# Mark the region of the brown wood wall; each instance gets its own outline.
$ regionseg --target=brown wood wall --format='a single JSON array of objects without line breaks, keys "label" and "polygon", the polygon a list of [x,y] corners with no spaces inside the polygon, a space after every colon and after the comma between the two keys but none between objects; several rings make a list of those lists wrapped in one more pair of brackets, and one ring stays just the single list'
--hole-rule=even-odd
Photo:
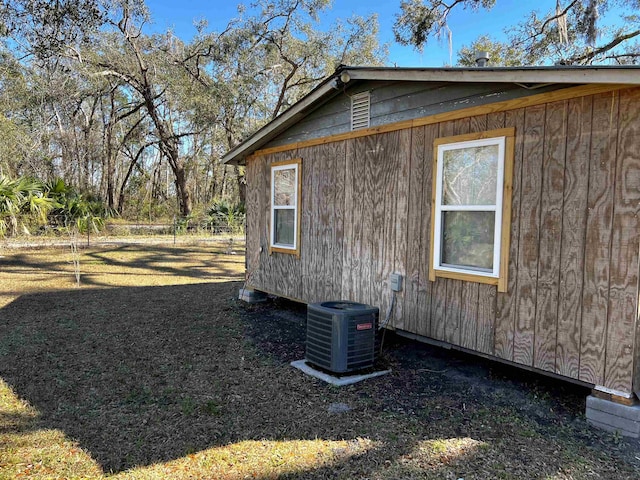
[{"label": "brown wood wall", "polygon": [[[248,194],[247,248],[249,284],[258,289],[310,303],[325,300],[347,299],[379,306],[383,318],[391,300],[388,276],[394,271],[405,275],[404,288],[396,297],[393,320],[396,328],[532,367],[624,392],[632,392],[640,355],[637,348],[640,211],[640,88],[634,88],[352,139],[256,157],[247,162]],[[508,293],[497,293],[495,286],[438,278],[434,283],[428,280],[433,152],[435,138],[506,127],[516,128]],[[268,254],[270,162],[302,157],[302,231],[300,259],[288,254]]]}]

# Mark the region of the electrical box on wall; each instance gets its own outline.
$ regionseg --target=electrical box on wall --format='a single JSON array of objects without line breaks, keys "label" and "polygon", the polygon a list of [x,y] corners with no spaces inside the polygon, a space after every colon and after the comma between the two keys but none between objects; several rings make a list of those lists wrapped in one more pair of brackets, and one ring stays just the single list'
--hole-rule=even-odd
[{"label": "electrical box on wall", "polygon": [[402,290],[402,278],[403,278],[401,274],[394,273],[390,275],[390,287],[392,291],[397,292]]}]

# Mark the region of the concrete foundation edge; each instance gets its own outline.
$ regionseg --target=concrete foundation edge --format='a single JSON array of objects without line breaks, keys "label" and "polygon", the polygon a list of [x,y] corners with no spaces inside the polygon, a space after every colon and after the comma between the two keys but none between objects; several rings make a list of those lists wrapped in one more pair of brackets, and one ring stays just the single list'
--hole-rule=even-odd
[{"label": "concrete foundation edge", "polygon": [[248,288],[242,288],[239,292],[239,299],[246,302],[250,304],[260,303],[267,300],[267,294],[263,292],[255,290]]},{"label": "concrete foundation edge", "polygon": [[350,385],[364,380],[381,376],[390,373],[392,370],[387,370],[379,371],[367,374],[345,376],[341,377],[337,377],[315,369],[307,364],[305,360],[300,360],[296,361],[292,361],[290,365],[306,374],[335,386],[341,386]]},{"label": "concrete foundation edge", "polygon": [[585,412],[588,423],[598,428],[612,432],[616,432],[627,437],[640,438],[640,405],[626,406],[610,401],[595,397],[591,395],[587,399]]}]

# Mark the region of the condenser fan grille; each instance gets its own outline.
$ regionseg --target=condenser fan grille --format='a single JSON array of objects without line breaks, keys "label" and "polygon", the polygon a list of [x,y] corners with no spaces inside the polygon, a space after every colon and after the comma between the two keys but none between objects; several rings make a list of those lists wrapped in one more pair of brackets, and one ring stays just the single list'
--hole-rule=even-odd
[{"label": "condenser fan grille", "polygon": [[375,360],[375,356],[378,320],[378,308],[366,305],[350,302],[325,302],[308,306],[307,327],[306,360],[317,366],[336,373],[343,373],[372,367]]}]

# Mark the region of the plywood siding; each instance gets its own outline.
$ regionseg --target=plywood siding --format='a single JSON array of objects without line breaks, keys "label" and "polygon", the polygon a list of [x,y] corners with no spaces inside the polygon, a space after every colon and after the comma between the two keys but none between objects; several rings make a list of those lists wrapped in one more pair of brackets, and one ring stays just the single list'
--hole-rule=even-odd
[{"label": "plywood siding", "polygon": [[428,208],[428,203],[423,200],[424,191],[425,165],[424,155],[425,151],[425,127],[418,127],[411,130],[411,145],[408,153],[409,169],[411,175],[407,174],[408,179],[407,204],[407,229],[405,235],[405,274],[403,314],[398,317],[395,327],[404,330],[415,332],[417,328],[418,320],[421,316],[418,309],[420,287],[425,285],[425,279],[421,279],[421,254],[424,243],[422,232],[422,226],[424,219],[424,213]]},{"label": "plywood siding", "polygon": [[[512,196],[511,229],[511,239],[509,253],[508,278],[508,290],[497,297],[497,307],[495,324],[494,347],[494,355],[500,359],[514,360],[514,348],[515,328],[517,321],[517,295],[518,263],[519,259],[518,252],[519,243],[514,240],[520,238],[521,203],[522,177],[524,153],[524,135],[517,135],[514,150],[514,169],[512,181],[513,185]],[[511,125],[516,129],[516,133],[524,131],[524,109],[506,112],[503,125]]]},{"label": "plywood siding", "polygon": [[605,362],[605,385],[617,390],[628,391],[632,388],[632,380],[627,373],[634,366],[634,337],[631,333],[635,330],[638,295],[638,256],[640,235],[640,151],[638,143],[640,136],[640,124],[638,120],[638,105],[640,105],[640,90],[624,91],[619,93],[618,132],[616,147],[616,169],[611,249],[609,296],[609,315],[607,325],[607,346]]},{"label": "plywood siding", "polygon": [[[382,319],[391,311],[391,325],[395,328],[516,363],[623,392],[639,389],[633,378],[640,378],[637,339],[640,231],[640,89],[633,88],[369,136],[253,158],[247,164],[248,189],[247,258],[249,283],[255,288],[308,302],[342,298],[380,306]],[[507,293],[497,293],[497,287],[444,278],[428,281],[433,175],[433,141],[439,137],[511,127],[516,131]],[[284,254],[268,255],[270,163],[296,157],[302,158],[302,221],[300,258]],[[389,275],[394,272],[404,275],[404,290],[394,295],[388,287]]]},{"label": "plywood siding", "polygon": [[570,100],[568,104],[566,147],[563,196],[562,235],[560,258],[560,280],[556,350],[556,373],[569,376],[574,372],[579,371],[580,355],[580,340],[582,328],[582,299],[584,280],[585,237],[587,214],[587,201],[589,174],[589,152],[591,141],[593,99],[589,96]]},{"label": "plywood siding", "polygon": [[533,365],[537,368],[548,371],[555,371],[556,348],[558,325],[558,305],[560,270],[565,166],[567,131],[567,100],[546,105],[545,117],[545,131],[542,168],[542,188],[540,218],[540,245],[537,271],[536,300],[534,359]]},{"label": "plywood siding", "polygon": [[606,327],[608,319],[610,265],[614,191],[615,185],[616,147],[619,96],[616,92],[597,95],[593,97],[591,140],[589,159],[589,177],[587,197],[587,222],[584,242],[585,258],[583,269],[584,279],[582,305],[582,323],[580,345],[579,377],[591,383],[602,385],[604,380],[606,337]]}]

